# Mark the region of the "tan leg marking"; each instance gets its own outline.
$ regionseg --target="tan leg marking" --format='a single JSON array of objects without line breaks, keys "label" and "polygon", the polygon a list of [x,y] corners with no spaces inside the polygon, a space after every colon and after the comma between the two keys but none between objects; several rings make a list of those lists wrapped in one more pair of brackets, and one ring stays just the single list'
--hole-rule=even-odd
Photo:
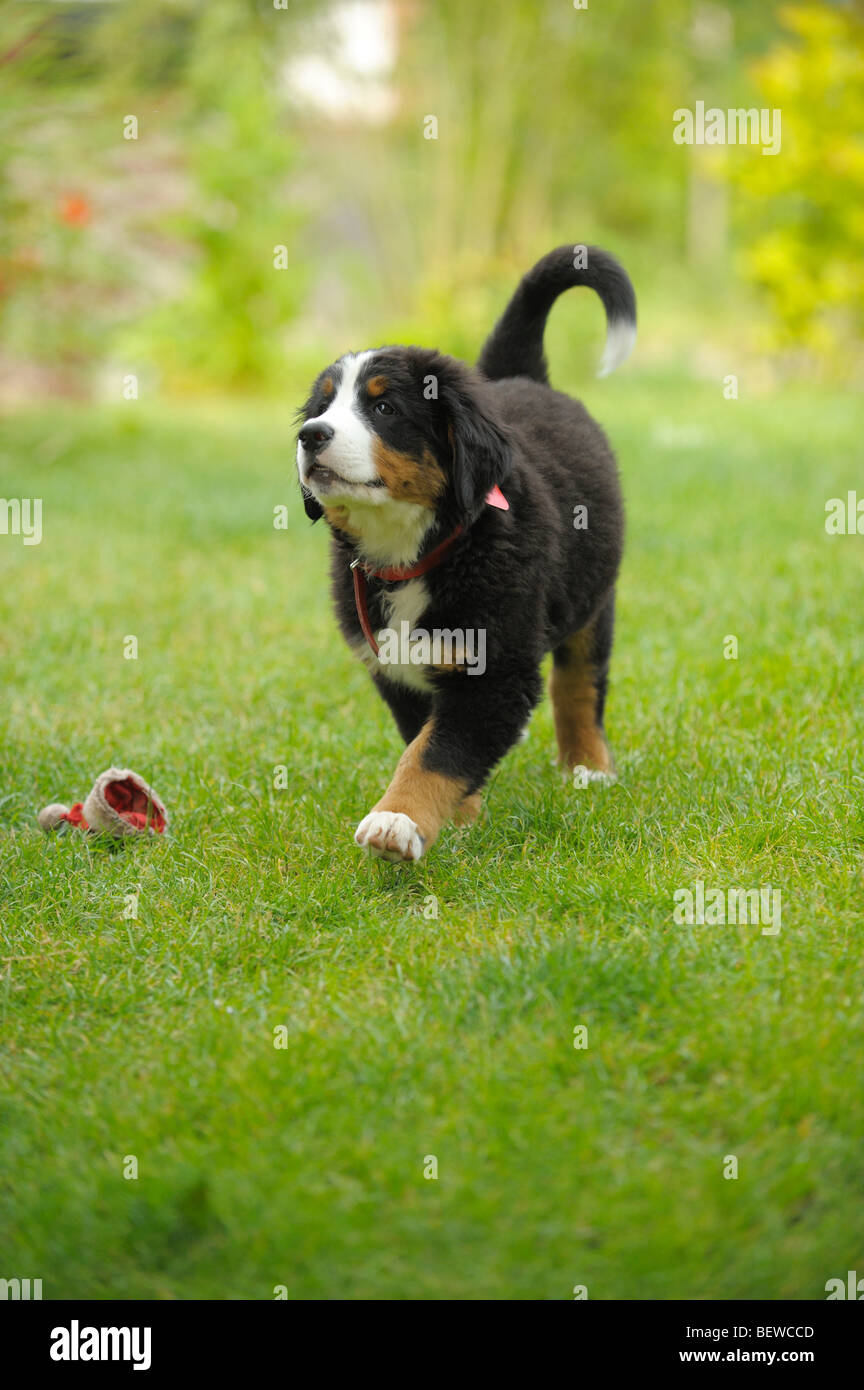
[{"label": "tan leg marking", "polygon": [[589,624],[564,643],[567,653],[566,664],[553,663],[549,686],[554,716],[559,753],[559,765],[570,771],[578,765],[609,773],[613,770],[611,755],[602,729],[598,726],[596,717],[597,705],[596,675],[589,659],[593,634]]},{"label": "tan leg marking", "polygon": [[457,808],[453,818],[454,824],[459,827],[466,827],[472,825],[476,820],[482,808],[482,793],[478,791],[464,798]]},{"label": "tan leg marking", "polygon": [[372,811],[402,812],[416,824],[427,849],[435,840],[442,826],[451,819],[466,796],[466,782],[461,779],[451,779],[439,773],[429,771],[422,766],[422,756],[431,735],[433,725],[431,719],[407,748],[400,759],[388,789]]}]

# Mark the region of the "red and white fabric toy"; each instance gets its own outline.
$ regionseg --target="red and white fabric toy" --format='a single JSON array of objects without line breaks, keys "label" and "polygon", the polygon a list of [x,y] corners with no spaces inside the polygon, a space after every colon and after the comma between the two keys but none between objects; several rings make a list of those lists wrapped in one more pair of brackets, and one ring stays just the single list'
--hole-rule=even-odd
[{"label": "red and white fabric toy", "polygon": [[167,814],[161,799],[139,775],[129,769],[111,768],[100,775],[85,800],[70,807],[55,802],[38,813],[38,822],[45,831],[67,832],[71,827],[115,837],[145,834],[163,834],[168,824]]}]

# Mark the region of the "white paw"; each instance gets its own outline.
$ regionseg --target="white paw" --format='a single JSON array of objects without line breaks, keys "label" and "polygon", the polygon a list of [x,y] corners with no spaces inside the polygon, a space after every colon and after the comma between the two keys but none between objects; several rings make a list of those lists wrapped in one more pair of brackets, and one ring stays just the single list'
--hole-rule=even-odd
[{"label": "white paw", "polygon": [[605,786],[613,785],[617,780],[615,772],[605,772],[582,765],[576,765],[568,775],[568,779],[575,788],[584,788],[590,784]]},{"label": "white paw", "polygon": [[394,862],[419,860],[423,852],[424,842],[417,825],[406,814],[395,812],[373,811],[364,818],[355,832],[355,842],[373,855]]}]

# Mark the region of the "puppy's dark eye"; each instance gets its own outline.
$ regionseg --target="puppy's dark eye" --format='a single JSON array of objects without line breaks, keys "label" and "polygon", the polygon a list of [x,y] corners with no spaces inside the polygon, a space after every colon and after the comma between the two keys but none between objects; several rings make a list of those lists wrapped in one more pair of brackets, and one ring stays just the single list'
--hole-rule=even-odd
[{"label": "puppy's dark eye", "polygon": [[373,408],[375,413],[387,416],[392,416],[398,413],[394,407],[387,401],[383,399],[379,399],[375,404]]}]

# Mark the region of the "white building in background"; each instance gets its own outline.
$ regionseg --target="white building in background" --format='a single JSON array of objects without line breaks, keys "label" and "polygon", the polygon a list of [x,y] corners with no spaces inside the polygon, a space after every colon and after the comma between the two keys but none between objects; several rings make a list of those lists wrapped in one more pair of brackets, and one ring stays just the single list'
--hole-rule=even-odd
[{"label": "white building in background", "polygon": [[304,26],[301,51],[294,53],[284,66],[284,92],[291,102],[335,119],[379,124],[387,121],[395,112],[396,92],[390,79],[395,65],[398,41],[398,13],[393,0],[339,0]]}]

